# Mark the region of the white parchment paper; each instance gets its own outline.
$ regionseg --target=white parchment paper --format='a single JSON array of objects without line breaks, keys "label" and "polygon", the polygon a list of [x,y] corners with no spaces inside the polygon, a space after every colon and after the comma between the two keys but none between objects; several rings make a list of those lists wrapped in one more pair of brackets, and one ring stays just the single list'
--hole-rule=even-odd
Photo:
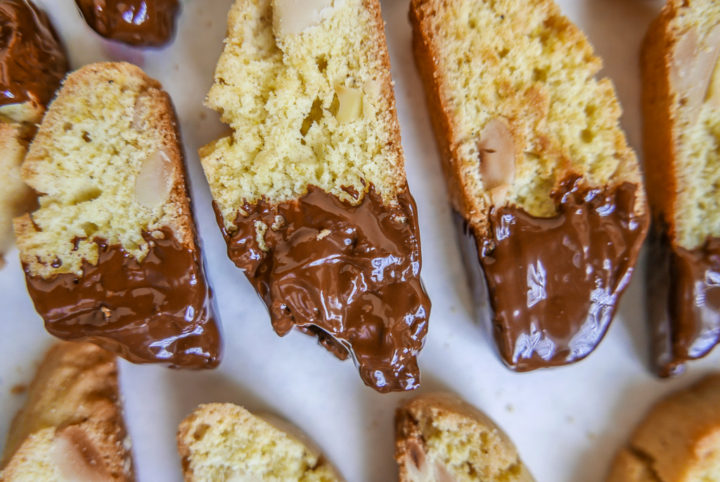
[{"label": "white parchment paper", "polygon": [[[139,481],[180,481],[181,473],[175,442],[177,423],[200,403],[222,401],[239,403],[254,411],[272,412],[293,422],[317,442],[349,481],[391,481],[397,479],[393,455],[393,410],[408,394],[381,395],[363,385],[351,362],[339,362],[307,336],[295,332],[282,339],[273,333],[267,312],[240,270],[229,261],[211,209],[209,191],[198,162],[197,149],[225,131],[215,114],[202,106],[222,44],[230,0],[185,0],[177,37],[169,47],[154,51],[132,50],[103,40],[86,26],[71,0],[36,0],[50,15],[69,50],[72,68],[100,60],[130,60],[142,66],[150,75],[160,80],[173,98],[182,128],[198,226],[225,334],[225,358],[220,368],[210,372],[183,372],[122,362],[121,381]],[[689,384],[719,364],[720,350],[693,366],[685,376],[668,382],[655,379],[645,367],[648,338],[645,331],[642,263],[605,340],[590,358],[573,366],[518,375],[501,366],[486,330],[472,321],[472,301],[463,267],[421,86],[412,60],[407,0],[382,0],[410,186],[418,205],[423,248],[423,279],[433,303],[428,340],[421,355],[422,391],[452,390],[489,414],[511,435],[538,482],[602,481],[612,457],[649,405],[666,392]],[[661,8],[661,0],[559,0],[562,10],[583,28],[605,61],[604,73],[614,80],[625,112],[623,122],[630,144],[641,154],[639,46],[648,24]],[[31,380],[36,364],[51,341],[28,297],[17,256],[13,250],[0,277],[0,441],[4,439],[14,413],[25,400],[12,389]]]}]

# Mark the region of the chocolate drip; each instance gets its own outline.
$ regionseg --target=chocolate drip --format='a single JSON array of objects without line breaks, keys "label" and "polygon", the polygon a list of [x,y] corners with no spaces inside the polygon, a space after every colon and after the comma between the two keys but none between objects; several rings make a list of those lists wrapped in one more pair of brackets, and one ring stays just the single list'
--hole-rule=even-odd
[{"label": "chocolate drip", "polygon": [[246,204],[236,218],[237,231],[228,232],[216,205],[216,214],[228,245],[228,256],[243,270],[269,308],[274,330],[282,337],[294,327],[319,336],[321,343],[341,359],[351,353],[365,383],[379,391],[410,390],[418,386],[419,378],[416,356],[422,347],[427,328],[430,304],[419,277],[421,262],[415,203],[407,188],[397,198],[397,204],[387,206],[372,185],[360,204],[354,207],[313,186],[299,199],[274,205],[264,200],[252,205]]},{"label": "chocolate drip", "polygon": [[580,178],[574,177],[564,181],[555,196],[558,214],[551,218],[535,218],[516,207],[494,208],[490,216],[491,231],[487,239],[479,238],[480,258],[489,290],[491,306],[494,311],[494,336],[504,362],[514,370],[525,371],[575,362],[587,356],[602,339],[612,318],[620,296],[628,284],[647,229],[647,216],[634,213],[636,186],[626,183],[612,189],[585,189]]},{"label": "chocolate drip", "polygon": [[656,289],[648,289],[647,297],[653,337],[653,358],[659,375],[665,377],[683,373],[685,362],[704,357],[720,342],[720,238],[711,238],[701,247],[691,250],[673,245],[664,233],[654,232],[653,248],[649,255],[648,272],[648,285]]},{"label": "chocolate drip", "polygon": [[45,106],[51,99],[68,69],[66,55],[45,13],[40,10],[27,0],[0,0],[0,105],[21,103],[30,101]]},{"label": "chocolate drip", "polygon": [[178,0],[75,0],[89,26],[99,34],[107,38],[135,46],[161,46],[170,41],[174,32],[174,21],[180,7]]},{"label": "chocolate drip", "polygon": [[84,340],[91,341],[133,362],[165,362],[175,367],[210,368],[219,364],[221,353],[220,334],[214,318],[211,292],[206,282],[200,257],[197,253],[182,246],[169,229],[162,229],[164,239],[158,239],[145,232],[144,237],[151,246],[148,255],[140,262],[118,245],[109,245],[101,239],[96,239],[100,256],[96,265],[84,261],[81,276],[72,273],[60,274],[47,279],[31,275],[25,266],[27,284],[37,310],[44,319],[47,330],[52,334],[66,340]]}]

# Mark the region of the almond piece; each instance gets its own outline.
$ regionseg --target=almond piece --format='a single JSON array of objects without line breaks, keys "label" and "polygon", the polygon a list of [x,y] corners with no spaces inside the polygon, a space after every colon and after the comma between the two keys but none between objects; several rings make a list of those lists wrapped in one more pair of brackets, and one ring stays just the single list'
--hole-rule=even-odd
[{"label": "almond piece", "polygon": [[[506,123],[499,119],[493,119],[487,123],[482,132],[478,147],[480,162],[480,171],[484,188],[494,196],[501,193],[507,194],[507,188],[512,184],[515,174],[515,146],[514,139]],[[500,189],[495,192],[497,187],[505,189]]]},{"label": "almond piece", "polygon": [[296,35],[301,33],[307,29],[318,24],[328,15],[334,0],[273,0],[273,27],[276,36],[280,38],[290,35]]},{"label": "almond piece", "polygon": [[169,157],[163,150],[158,150],[147,157],[142,166],[137,176],[135,186],[135,195],[137,202],[147,208],[152,209],[166,202],[170,193],[173,183],[174,166]]},{"label": "almond piece", "polygon": [[720,108],[720,58],[716,62],[713,74],[709,85],[708,90],[706,97],[706,101],[713,107]]},{"label": "almond piece", "polygon": [[107,480],[107,476],[102,469],[102,461],[97,450],[82,429],[71,425],[55,433],[51,450],[51,458],[59,469],[61,480],[65,482],[101,482]]},{"label": "almond piece", "polygon": [[713,28],[705,37],[701,38],[695,29],[690,29],[682,34],[673,50],[671,80],[674,89],[683,100],[689,120],[694,120],[699,109],[705,101],[709,99],[709,90],[712,89],[711,83],[720,51],[720,25]]},{"label": "almond piece", "polygon": [[339,85],[335,87],[339,105],[336,118],[341,125],[358,119],[362,116],[363,92],[359,89],[351,88]]}]

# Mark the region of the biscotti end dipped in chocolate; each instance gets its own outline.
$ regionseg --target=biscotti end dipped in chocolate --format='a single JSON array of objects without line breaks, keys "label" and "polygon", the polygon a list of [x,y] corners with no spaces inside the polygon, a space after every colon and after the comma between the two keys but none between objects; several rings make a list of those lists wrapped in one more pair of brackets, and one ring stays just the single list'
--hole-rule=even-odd
[{"label": "biscotti end dipped in chocolate", "polygon": [[398,464],[400,482],[451,481],[463,482],[478,481],[533,482],[533,477],[520,459],[514,444],[500,428],[482,412],[454,395],[447,393],[434,393],[419,396],[403,404],[395,412],[395,457]]},{"label": "biscotti end dipped in chocolate", "polygon": [[46,14],[28,0],[0,0],[0,100],[0,172],[3,176],[0,185],[0,266],[3,262],[2,256],[12,244],[12,218],[25,212],[32,206],[33,198],[32,191],[21,181],[20,168],[30,141],[50,99],[64,77],[68,67],[65,52]]},{"label": "biscotti end dipped in chocolate", "polygon": [[720,340],[720,158],[717,145],[720,141],[720,4],[712,0],[669,0],[650,28],[644,43],[642,56],[643,88],[644,140],[648,195],[653,215],[653,244],[648,263],[647,299],[654,344],[654,364],[659,374],[665,376],[682,373],[685,362],[705,356]]},{"label": "biscotti end dipped in chocolate", "polygon": [[299,429],[276,417],[252,414],[242,407],[229,403],[214,403],[201,405],[183,420],[179,426],[177,436],[178,450],[182,461],[184,481],[195,482],[214,480],[264,480],[318,482],[340,482],[344,480],[333,466],[315,445]]},{"label": "biscotti end dipped in chocolate", "polygon": [[118,368],[115,356],[93,344],[63,342],[53,346],[42,361],[28,390],[27,401],[11,424],[0,465],[0,479],[5,482],[36,481],[99,481],[130,482],[134,479],[130,439],[125,427],[118,384]]},{"label": "biscotti end dipped in chocolate", "polygon": [[23,180],[39,194],[39,209],[15,220],[15,232],[29,292],[50,333],[67,340],[89,340],[135,362],[160,362],[179,367],[210,368],[219,362],[221,346],[209,288],[204,272],[189,201],[179,135],[171,101],[158,82],[146,76],[138,67],[125,63],[100,63],[89,65],[68,76],[44,118],[22,168]]},{"label": "biscotti end dipped in chocolate", "polygon": [[380,391],[414,389],[419,381],[416,358],[426,334],[430,304],[420,281],[421,255],[415,203],[407,187],[379,1],[373,0],[255,1],[237,0],[230,10],[225,49],[219,61],[206,105],[217,111],[234,132],[201,149],[201,160],[212,191],[218,222],[227,240],[229,256],[245,273],[269,309],[274,329],[282,336],[294,327],[318,337],[321,343],[341,359],[352,356],[365,383]]},{"label": "biscotti end dipped in chocolate", "polygon": [[175,29],[175,20],[180,9],[179,0],[75,0],[79,9],[89,26],[99,34],[108,39],[125,43],[132,46],[159,47],[168,43],[173,37]]},{"label": "biscotti end dipped in chocolate", "polygon": [[720,374],[714,373],[706,376],[688,388],[674,392],[655,404],[633,432],[627,445],[619,451],[611,467],[606,482],[695,482],[720,480]]},{"label": "biscotti end dipped in chocolate", "polygon": [[523,371],[575,362],[587,356],[603,338],[624,288],[628,285],[648,224],[645,195],[637,161],[617,123],[621,113],[611,81],[594,77],[602,66],[584,35],[566,18],[552,0],[412,0],[410,15],[413,32],[413,53],[423,81],[452,205],[464,220],[466,231],[473,237],[493,312],[493,333],[503,361],[514,370]]}]

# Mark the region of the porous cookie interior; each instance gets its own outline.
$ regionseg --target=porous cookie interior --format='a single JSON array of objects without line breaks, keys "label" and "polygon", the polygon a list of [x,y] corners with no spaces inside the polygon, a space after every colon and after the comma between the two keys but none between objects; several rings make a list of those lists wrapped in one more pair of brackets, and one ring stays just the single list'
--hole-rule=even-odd
[{"label": "porous cookie interior", "polygon": [[[215,82],[207,98],[207,105],[220,113],[234,133],[201,149],[202,161],[214,198],[223,214],[226,226],[231,226],[245,203],[254,203],[262,198],[277,203],[300,197],[313,185],[350,203],[357,204],[372,183],[388,203],[397,191],[404,188],[405,181],[386,52],[374,45],[383,45],[382,24],[378,25],[376,2],[357,0],[323,0],[306,3],[237,0],[230,11],[228,37],[215,74]],[[299,31],[284,32],[278,25],[299,14],[291,9],[273,7],[274,3],[295,4],[297,9],[316,9],[316,18]],[[360,193],[359,199],[354,198],[344,187]]]},{"label": "porous cookie interior", "polygon": [[293,480],[306,482],[335,481],[339,479],[320,455],[312,452],[301,442],[240,407],[229,404],[212,404],[202,406],[181,424],[178,435],[178,441],[186,473],[186,480]]},{"label": "porous cookie interior", "polygon": [[421,397],[409,405],[403,423],[407,458],[403,472],[407,477],[403,479],[405,482],[427,480],[452,480],[460,482],[478,480],[493,482],[532,481],[532,477],[519,459],[517,452],[505,434],[483,414],[471,407],[453,398],[440,394]]},{"label": "porous cookie interior", "polygon": [[[678,15],[671,21],[669,28],[675,39],[672,49],[671,66],[671,108],[676,111],[674,118],[674,142],[676,147],[675,166],[677,196],[674,209],[675,241],[686,249],[698,248],[710,237],[720,237],[720,132],[720,3],[712,0],[692,0],[688,6],[679,8]],[[684,72],[678,76],[678,69]]]},{"label": "porous cookie interior", "polygon": [[32,213],[32,218],[21,218],[15,224],[23,262],[28,265],[31,274],[46,277],[57,273],[80,272],[83,259],[95,264],[98,256],[97,238],[120,246],[141,261],[150,249],[143,233],[157,233],[162,227],[169,226],[183,245],[190,246],[191,236],[187,226],[189,211],[182,178],[181,157],[169,100],[158,84],[133,65],[106,63],[90,65],[69,76],[57,98],[50,107],[23,165],[23,179],[39,193],[39,209]]},{"label": "porous cookie interior", "polygon": [[[515,204],[534,216],[552,216],[557,211],[550,192],[570,173],[581,174],[589,186],[615,185],[625,181],[640,182],[636,160],[617,124],[621,112],[610,80],[594,78],[602,66],[583,34],[564,16],[553,2],[548,0],[510,0],[476,1],[467,0],[427,1],[418,0],[436,50],[432,52],[437,71],[440,94],[450,117],[450,148],[458,158],[461,183],[476,218],[482,220],[490,204]],[[505,174],[508,191],[499,203],[488,193],[501,182],[482,173],[488,149],[498,163],[515,164]]]}]

